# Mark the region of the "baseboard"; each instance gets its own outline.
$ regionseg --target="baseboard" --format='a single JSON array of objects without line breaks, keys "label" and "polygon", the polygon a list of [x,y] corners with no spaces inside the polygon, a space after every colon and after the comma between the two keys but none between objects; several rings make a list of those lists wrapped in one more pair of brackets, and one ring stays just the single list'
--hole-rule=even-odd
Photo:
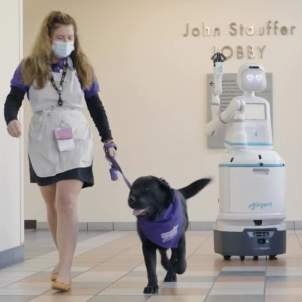
[{"label": "baseboard", "polygon": [[0,252],[0,270],[2,269],[10,266],[23,261],[24,259],[24,246],[22,245],[11,249]]},{"label": "baseboard", "polygon": [[35,220],[25,220],[24,223],[24,229],[27,230],[32,230],[37,229],[37,221]]},{"label": "baseboard", "polygon": [[[136,230],[136,222],[81,222],[79,225],[79,229],[82,231],[132,231]],[[194,231],[212,231],[214,227],[214,221],[191,221],[189,224],[189,230]],[[287,226],[287,230],[302,230],[302,221],[286,221]],[[47,222],[39,222],[39,220],[36,224],[36,228],[39,230],[48,230],[48,226]]]}]

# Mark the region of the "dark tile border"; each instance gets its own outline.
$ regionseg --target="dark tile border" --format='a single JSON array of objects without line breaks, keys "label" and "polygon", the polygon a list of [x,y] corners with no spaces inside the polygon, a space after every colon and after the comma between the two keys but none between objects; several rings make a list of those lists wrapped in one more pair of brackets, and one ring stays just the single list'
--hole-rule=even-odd
[{"label": "dark tile border", "polygon": [[24,226],[25,230],[33,230],[37,229],[37,221],[35,220],[25,220],[24,222]]},{"label": "dark tile border", "polygon": [[23,261],[24,259],[24,253],[25,255],[24,246],[22,245],[5,251],[0,252],[0,269],[2,269],[8,267],[12,265]]},{"label": "dark tile border", "polygon": [[[82,231],[132,231],[136,230],[136,222],[79,222],[79,229]],[[212,231],[214,228],[214,222],[208,221],[191,221],[189,224],[189,230],[194,231]],[[298,230],[302,230],[302,221],[286,221],[287,229],[289,231]],[[48,226],[47,222],[41,222],[37,221],[35,229],[40,230],[48,230]]]}]

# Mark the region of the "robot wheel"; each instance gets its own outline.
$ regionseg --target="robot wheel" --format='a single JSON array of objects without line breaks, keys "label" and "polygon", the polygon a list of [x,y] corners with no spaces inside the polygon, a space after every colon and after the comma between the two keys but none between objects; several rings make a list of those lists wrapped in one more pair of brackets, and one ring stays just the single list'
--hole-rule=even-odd
[{"label": "robot wheel", "polygon": [[255,261],[256,261],[260,258],[258,256],[254,256],[253,259]]},{"label": "robot wheel", "polygon": [[240,260],[243,261],[245,260],[245,256],[240,256]]},{"label": "robot wheel", "polygon": [[232,257],[227,255],[222,257],[224,257],[224,260],[230,260],[231,258]]},{"label": "robot wheel", "polygon": [[275,255],[270,255],[269,258],[269,260],[277,260],[277,256]]}]

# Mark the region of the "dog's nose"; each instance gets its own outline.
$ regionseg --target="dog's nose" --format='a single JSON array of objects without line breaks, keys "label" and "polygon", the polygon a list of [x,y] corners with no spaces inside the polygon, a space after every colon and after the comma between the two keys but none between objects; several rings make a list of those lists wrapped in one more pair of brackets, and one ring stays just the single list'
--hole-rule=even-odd
[{"label": "dog's nose", "polygon": [[136,200],[134,196],[130,196],[128,200],[128,203],[131,208],[134,208],[135,206]]}]

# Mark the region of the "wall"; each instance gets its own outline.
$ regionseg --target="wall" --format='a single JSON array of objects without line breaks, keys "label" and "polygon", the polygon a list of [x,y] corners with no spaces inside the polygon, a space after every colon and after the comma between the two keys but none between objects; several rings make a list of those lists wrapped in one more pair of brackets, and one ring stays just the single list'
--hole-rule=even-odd
[{"label": "wall", "polygon": [[[287,163],[287,177],[286,192],[288,220],[302,220],[301,186],[297,176],[302,169],[301,153],[302,141],[299,130],[302,126],[301,111],[302,105],[297,88],[301,86],[300,66],[298,59],[302,50],[302,0],[255,0],[251,2],[239,0],[190,0],[112,0],[108,1],[92,0],[81,1],[67,0],[25,0],[24,19],[25,54],[28,53],[42,18],[51,10],[61,10],[69,13],[77,20],[83,47],[94,66],[101,86],[101,96],[109,117],[115,140],[118,145],[119,160],[130,181],[141,175],[152,174],[165,177],[173,187],[180,187],[200,177],[213,176],[216,181],[199,195],[190,201],[189,212],[192,221],[214,221],[218,211],[218,164],[222,151],[208,151],[204,131],[206,120],[206,74],[212,71],[211,57],[214,46],[219,47],[226,45],[234,47],[241,45],[246,50],[247,45],[265,45],[264,58],[260,60],[257,52],[253,62],[261,62],[268,72],[274,73],[274,131],[275,147]],[[110,182],[101,144],[96,136],[95,165],[96,187],[83,191],[80,200],[80,220],[85,222],[108,221],[134,221],[126,201],[128,190],[122,180],[117,183]],[[246,26],[264,26],[268,20],[279,20],[279,25],[296,26],[293,36],[240,36],[232,37],[228,34],[230,22],[242,23]],[[26,219],[46,220],[44,205],[36,186],[30,184],[26,165],[25,176]],[[221,28],[221,37],[184,38],[185,23],[201,27],[203,20],[208,26]],[[238,67],[247,60],[246,53],[243,60],[232,59],[225,64],[225,72],[237,72]],[[26,108],[26,125],[29,121],[30,114],[28,104]]]},{"label": "wall", "polygon": [[[0,239],[0,269],[4,262],[4,258],[1,257],[3,251],[10,250],[20,246],[24,243],[23,212],[23,173],[23,139],[14,139],[9,136],[6,129],[6,125],[3,116],[1,112],[0,127],[0,142],[1,146],[0,153]],[[0,97],[3,103],[10,89],[10,81],[15,68],[20,61],[23,50],[22,31],[22,1],[16,0],[11,0],[7,2],[0,1],[0,17],[1,23],[0,30],[0,34],[2,41],[2,46],[0,49],[0,55],[2,59],[0,78]],[[13,253],[6,253],[5,260],[8,264],[12,262]],[[22,110],[19,117],[22,123]]]}]

